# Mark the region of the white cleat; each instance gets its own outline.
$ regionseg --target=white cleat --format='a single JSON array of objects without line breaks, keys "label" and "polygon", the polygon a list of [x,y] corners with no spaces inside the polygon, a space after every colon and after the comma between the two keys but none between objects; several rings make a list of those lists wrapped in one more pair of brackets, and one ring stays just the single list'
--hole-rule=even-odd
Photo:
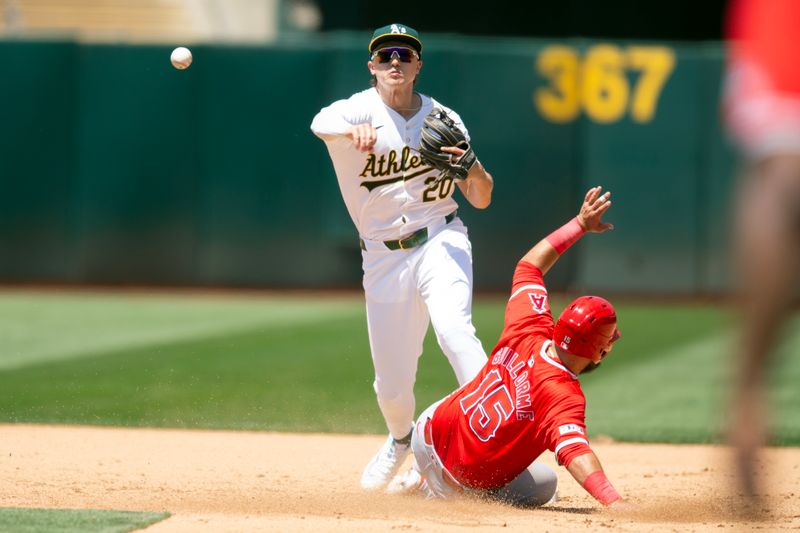
[{"label": "white cleat", "polygon": [[386,491],[388,494],[409,494],[422,488],[423,479],[420,473],[414,468],[412,468],[404,473],[396,475],[388,485]]},{"label": "white cleat", "polygon": [[386,442],[366,467],[362,475],[361,482],[362,489],[373,490],[382,488],[396,475],[405,459],[411,450],[410,445],[398,444],[390,434]]}]

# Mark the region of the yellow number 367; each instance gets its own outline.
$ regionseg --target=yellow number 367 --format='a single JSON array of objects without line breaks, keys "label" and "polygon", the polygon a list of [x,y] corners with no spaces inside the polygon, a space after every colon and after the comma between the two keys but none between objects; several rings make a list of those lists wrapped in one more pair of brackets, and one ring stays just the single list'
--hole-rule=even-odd
[{"label": "yellow number 367", "polygon": [[[600,123],[611,123],[621,119],[629,108],[631,118],[634,122],[645,123],[652,120],[660,93],[675,66],[675,54],[671,48],[658,46],[631,46],[624,49],[614,45],[603,44],[590,47],[582,59],[573,47],[556,45],[545,48],[536,58],[536,69],[550,84],[536,90],[533,95],[534,104],[544,118],[553,122],[564,123],[576,119],[582,110],[593,120]],[[632,88],[628,78],[628,71],[640,72]]]}]

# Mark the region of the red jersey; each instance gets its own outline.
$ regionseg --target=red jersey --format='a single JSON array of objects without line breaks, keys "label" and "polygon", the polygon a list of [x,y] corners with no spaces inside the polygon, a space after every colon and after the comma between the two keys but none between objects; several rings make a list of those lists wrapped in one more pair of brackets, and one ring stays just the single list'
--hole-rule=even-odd
[{"label": "red jersey", "polygon": [[487,363],[476,377],[443,400],[436,410],[431,422],[432,439],[436,452],[449,472],[464,486],[483,489],[498,488],[510,482],[546,450],[555,451],[562,463],[567,464],[573,457],[589,451],[585,431],[585,400],[577,377],[546,352],[553,339],[554,324],[541,271],[529,262],[521,261],[516,267],[511,295],[506,308],[504,330]]},{"label": "red jersey", "polygon": [[798,66],[798,55],[800,51],[800,3],[796,0],[733,0],[730,5],[727,23],[727,35],[731,43],[731,58],[733,62],[751,62],[759,65],[774,90],[796,94],[800,93],[800,70]]},{"label": "red jersey", "polygon": [[781,152],[797,152],[800,148],[800,70],[797,66],[800,49],[800,3],[796,0],[738,0],[731,2],[727,23],[727,35],[730,43],[724,109],[729,128],[743,147],[755,156],[762,157]]}]

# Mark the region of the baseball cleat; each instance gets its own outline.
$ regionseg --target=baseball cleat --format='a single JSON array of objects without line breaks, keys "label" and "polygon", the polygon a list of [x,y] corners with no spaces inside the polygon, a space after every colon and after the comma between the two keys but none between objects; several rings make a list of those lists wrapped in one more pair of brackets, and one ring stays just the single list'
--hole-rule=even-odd
[{"label": "baseball cleat", "polygon": [[386,491],[388,494],[408,494],[414,492],[422,487],[423,479],[421,475],[415,468],[411,468],[407,472],[396,475],[388,485]]},{"label": "baseball cleat", "polygon": [[362,475],[361,482],[362,488],[368,490],[375,490],[383,487],[396,475],[405,459],[411,450],[410,444],[402,444],[397,442],[390,434],[386,442],[366,467]]}]

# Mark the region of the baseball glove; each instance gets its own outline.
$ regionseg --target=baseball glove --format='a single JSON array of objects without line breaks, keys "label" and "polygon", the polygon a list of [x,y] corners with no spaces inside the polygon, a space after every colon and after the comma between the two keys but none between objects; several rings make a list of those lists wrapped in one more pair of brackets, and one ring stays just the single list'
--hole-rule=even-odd
[{"label": "baseball glove", "polygon": [[[466,179],[468,173],[476,161],[476,156],[466,139],[464,134],[458,127],[450,116],[442,109],[434,108],[426,117],[421,132],[421,140],[419,149],[420,157],[424,163],[441,171],[440,179],[448,177],[458,180]],[[456,147],[466,150],[464,154],[457,158],[452,154],[440,151],[442,147]]]}]

